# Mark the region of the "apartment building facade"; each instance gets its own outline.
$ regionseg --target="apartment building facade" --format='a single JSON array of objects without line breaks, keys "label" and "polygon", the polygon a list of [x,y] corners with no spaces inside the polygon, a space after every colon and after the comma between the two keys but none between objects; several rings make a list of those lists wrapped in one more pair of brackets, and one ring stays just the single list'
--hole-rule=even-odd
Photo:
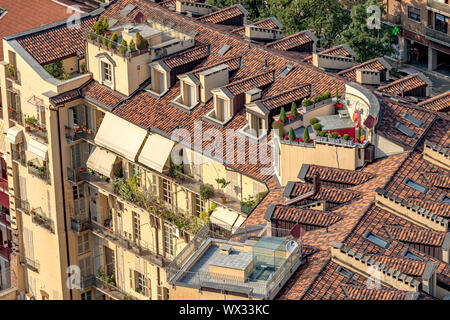
[{"label": "apartment building facade", "polygon": [[447,75],[449,68],[448,62],[450,59],[450,31],[448,25],[450,14],[450,6],[447,0],[409,1],[399,1],[393,0],[384,2],[386,6],[386,15],[384,19],[390,24],[394,26],[398,26],[400,30],[398,34],[399,60],[405,63],[418,64],[430,70],[443,70]]}]

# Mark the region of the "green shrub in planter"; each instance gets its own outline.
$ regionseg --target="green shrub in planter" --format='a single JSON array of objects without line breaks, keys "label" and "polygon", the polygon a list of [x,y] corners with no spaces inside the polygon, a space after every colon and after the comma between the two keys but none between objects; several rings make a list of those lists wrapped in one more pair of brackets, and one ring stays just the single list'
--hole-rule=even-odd
[{"label": "green shrub in planter", "polygon": [[284,107],[282,107],[280,113],[280,117],[279,117],[282,122],[285,123],[286,121],[286,115]]},{"label": "green shrub in planter", "polygon": [[344,140],[349,140],[350,137],[349,134],[344,134],[343,137]]},{"label": "green shrub in planter", "polygon": [[105,35],[103,38],[103,44],[104,46],[108,46],[109,41],[108,40],[107,36]]},{"label": "green shrub in planter", "polygon": [[291,142],[295,140],[296,138],[295,132],[294,132],[293,128],[290,128],[289,131],[289,139]]},{"label": "green shrub in planter", "polygon": [[305,126],[305,129],[303,133],[303,142],[305,143],[309,143],[310,140],[309,131]]},{"label": "green shrub in planter", "polygon": [[331,93],[332,92],[328,91],[324,93],[322,97],[323,97],[323,100],[326,100],[331,98]]},{"label": "green shrub in planter", "polygon": [[312,126],[313,125],[317,123],[318,123],[318,119],[314,117],[315,118],[311,118],[309,122]]},{"label": "green shrub in planter", "polygon": [[291,109],[290,114],[294,117],[296,117],[298,115],[297,106],[295,102],[293,102],[291,106]]},{"label": "green shrub in planter", "polygon": [[320,131],[322,129],[322,125],[320,123],[316,123],[313,125],[313,129],[316,131]]},{"label": "green shrub in planter", "polygon": [[208,184],[202,184],[200,187],[200,195],[203,200],[206,200],[210,198],[214,195],[214,190],[212,186]]},{"label": "green shrub in planter", "polygon": [[117,46],[118,37],[116,33],[113,33],[111,37],[110,42],[109,41],[108,47],[111,48],[115,49]]},{"label": "green shrub in planter", "polygon": [[331,133],[329,137],[335,139],[337,139],[339,136],[340,135],[336,132],[332,132],[334,133]]},{"label": "green shrub in planter", "polygon": [[119,50],[120,53],[125,53],[127,49],[127,42],[124,40],[122,40],[121,46]]},{"label": "green shrub in planter", "polygon": [[324,130],[319,132],[319,136],[325,137],[326,135],[326,131]]},{"label": "green shrub in planter", "polygon": [[317,96],[314,98],[314,102],[317,103],[322,101],[322,96]]},{"label": "green shrub in planter", "polygon": [[309,99],[306,99],[302,101],[302,106],[307,107],[313,105],[313,101]]},{"label": "green shrub in planter", "polygon": [[130,40],[130,42],[129,47],[131,52],[135,52],[136,50],[136,46],[133,40]]},{"label": "green shrub in planter", "polygon": [[102,43],[103,39],[103,37],[99,35],[97,37],[97,43]]},{"label": "green shrub in planter", "polygon": [[105,16],[103,23],[103,29],[104,31],[108,31],[109,27],[109,24],[107,19]]}]

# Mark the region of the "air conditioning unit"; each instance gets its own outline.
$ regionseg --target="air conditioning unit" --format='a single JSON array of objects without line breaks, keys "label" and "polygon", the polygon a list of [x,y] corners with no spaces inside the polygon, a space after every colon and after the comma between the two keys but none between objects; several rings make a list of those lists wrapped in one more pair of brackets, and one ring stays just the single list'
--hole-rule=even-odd
[{"label": "air conditioning unit", "polygon": [[339,113],[339,118],[349,118],[349,114],[347,110],[341,110],[337,113]]}]

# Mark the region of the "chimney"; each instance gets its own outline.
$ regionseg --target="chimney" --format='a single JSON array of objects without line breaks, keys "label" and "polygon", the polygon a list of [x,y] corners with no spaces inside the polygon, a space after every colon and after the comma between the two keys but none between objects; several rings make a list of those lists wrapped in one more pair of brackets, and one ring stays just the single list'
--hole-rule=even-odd
[{"label": "chimney", "polygon": [[353,57],[337,56],[313,52],[312,57],[312,62],[315,67],[326,69],[337,70],[342,70],[350,68],[354,66],[355,64]]},{"label": "chimney", "polygon": [[447,232],[443,243],[441,248],[442,250],[442,260],[448,264],[449,262],[450,264],[450,232]]},{"label": "chimney", "polygon": [[402,98],[406,96],[405,95],[406,88],[402,87],[400,89],[400,95]]},{"label": "chimney", "polygon": [[250,25],[245,25],[244,30],[245,37],[250,40],[257,41],[268,42],[278,40],[283,38],[284,37],[284,33],[280,30],[279,29],[275,29],[261,28],[256,26]]},{"label": "chimney", "polygon": [[202,103],[206,103],[212,96],[211,90],[221,87],[229,83],[229,70],[227,64],[223,64],[200,72],[199,71],[198,75],[200,82],[200,99]]},{"label": "chimney", "polygon": [[356,74],[356,80],[359,84],[376,85],[380,85],[381,81],[381,75],[379,71],[377,70],[357,69],[355,70]]},{"label": "chimney", "polygon": [[317,172],[315,172],[313,178],[313,187],[314,195],[316,195],[320,190],[320,174]]},{"label": "chimney", "polygon": [[255,88],[250,90],[246,92],[245,93],[245,103],[247,104],[257,100],[261,98],[261,94],[262,90],[258,88]]},{"label": "chimney", "polygon": [[436,271],[439,264],[438,262],[428,262],[425,267],[425,269],[422,275],[422,290],[427,293],[433,296],[436,296]]}]

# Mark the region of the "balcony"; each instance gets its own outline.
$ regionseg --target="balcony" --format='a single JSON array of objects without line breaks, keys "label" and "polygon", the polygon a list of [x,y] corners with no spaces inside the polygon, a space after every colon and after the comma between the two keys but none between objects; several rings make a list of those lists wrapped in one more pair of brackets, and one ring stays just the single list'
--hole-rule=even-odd
[{"label": "balcony", "polygon": [[67,173],[68,179],[71,183],[76,184],[85,181],[96,181],[96,180],[100,181],[100,178],[92,174],[92,171],[88,169],[84,168],[80,168],[74,169],[69,167],[68,169],[67,167]]},{"label": "balcony", "polygon": [[8,180],[4,178],[1,178],[0,176],[0,190],[3,190],[3,192],[8,192]]},{"label": "balcony", "polygon": [[52,220],[44,216],[44,215],[41,208],[35,208],[31,210],[32,220],[32,222],[37,225],[42,227],[52,233],[55,233],[54,229],[53,222]]},{"label": "balcony", "polygon": [[28,258],[22,255],[19,255],[19,260],[21,265],[33,271],[38,272],[39,272],[40,265],[38,261]]},{"label": "balcony", "polygon": [[[0,224],[3,224],[5,226],[10,226],[9,217],[8,219],[9,215],[10,214],[8,214],[4,212],[0,212]],[[0,246],[2,245],[0,242]]]},{"label": "balcony", "polygon": [[119,288],[112,284],[105,281],[99,277],[95,277],[95,285],[98,291],[99,291],[115,300],[122,300],[126,298],[127,297],[131,298],[125,291]]},{"label": "balcony", "polygon": [[90,276],[82,277],[81,282],[81,290],[85,290],[91,287],[96,287],[96,283],[97,283],[95,275],[88,275]]},{"label": "balcony", "polygon": [[21,111],[19,108],[15,108],[9,107],[8,110],[8,114],[9,120],[13,121],[20,125],[23,125],[23,119]]},{"label": "balcony", "polygon": [[450,45],[450,37],[448,34],[435,30],[429,26],[427,26],[426,29],[426,37],[438,42],[440,42],[448,46]]},{"label": "balcony", "polygon": [[78,219],[75,218],[71,219],[71,228],[74,232],[78,234],[84,231],[89,230],[90,230],[90,219],[87,217]]},{"label": "balcony", "polygon": [[427,0],[427,6],[432,8],[437,9],[440,11],[444,12],[448,14],[450,14],[450,5],[444,3],[436,0]]},{"label": "balcony", "polygon": [[88,129],[84,127],[72,128],[65,126],[65,136],[67,140],[69,143],[73,143],[82,139],[88,141],[94,141],[95,135],[95,134],[92,129]]},{"label": "balcony", "polygon": [[31,120],[28,116],[25,120],[26,125],[25,128],[26,132],[27,132],[39,140],[45,143],[48,143],[48,133],[45,125],[40,123],[37,121]]},{"label": "balcony", "polygon": [[108,240],[120,246],[125,249],[138,255],[142,258],[153,264],[163,267],[168,264],[168,260],[163,256],[157,253],[158,249],[154,246],[149,244],[142,240],[134,242],[119,233],[114,231],[112,227],[107,227],[91,219],[89,226],[93,233],[97,236],[103,239]]},{"label": "balcony", "polygon": [[15,150],[12,150],[11,154],[12,160],[18,163],[18,164],[25,165],[25,154],[23,150],[19,151]]},{"label": "balcony", "polygon": [[30,210],[30,206],[28,201],[27,200],[23,200],[17,197],[15,197],[15,201],[16,209],[17,209],[27,214],[29,214]]},{"label": "balcony", "polygon": [[44,165],[41,166],[36,159],[27,162],[28,169],[28,173],[33,176],[40,179],[46,183],[46,184],[50,184],[50,174],[47,167]]}]

